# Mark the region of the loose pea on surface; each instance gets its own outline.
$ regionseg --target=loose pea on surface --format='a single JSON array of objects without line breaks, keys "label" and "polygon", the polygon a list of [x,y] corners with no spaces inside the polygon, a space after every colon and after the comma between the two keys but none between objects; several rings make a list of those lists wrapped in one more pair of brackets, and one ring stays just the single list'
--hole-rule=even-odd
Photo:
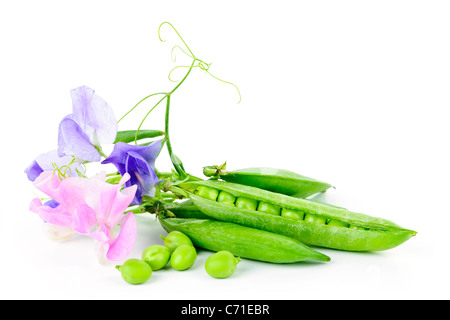
[{"label": "loose pea on surface", "polygon": [[189,237],[182,233],[178,231],[172,231],[165,237],[161,236],[161,239],[164,240],[164,246],[165,246],[169,249],[171,253],[179,246],[184,244],[188,245],[193,246],[193,244]]},{"label": "loose pea on surface", "polygon": [[116,267],[121,273],[122,278],[127,282],[131,284],[140,284],[145,282],[151,278],[152,270],[149,264],[141,260],[137,259],[129,259],[121,265],[117,265]]},{"label": "loose pea on surface", "polygon": [[195,247],[191,245],[182,244],[175,249],[172,254],[170,259],[170,263],[173,268],[177,270],[182,271],[188,269],[193,266],[197,258],[197,253]]},{"label": "loose pea on surface", "polygon": [[168,262],[170,258],[171,253],[169,248],[165,246],[159,245],[151,245],[144,250],[142,254],[142,260],[148,263],[151,267],[153,271],[159,270],[160,269],[164,267]]},{"label": "loose pea on surface", "polygon": [[212,277],[217,278],[226,278],[230,276],[235,272],[237,264],[241,261],[240,258],[236,258],[233,254],[228,251],[219,251],[208,258],[205,263],[205,269],[208,274]]}]

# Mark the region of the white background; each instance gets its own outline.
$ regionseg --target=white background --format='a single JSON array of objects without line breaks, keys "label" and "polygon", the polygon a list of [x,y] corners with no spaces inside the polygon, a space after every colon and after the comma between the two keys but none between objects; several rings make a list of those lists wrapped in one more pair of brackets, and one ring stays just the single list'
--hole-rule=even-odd
[{"label": "white background", "polygon": [[[1,162],[0,279],[0,299],[449,299],[450,267],[449,157],[450,55],[450,2],[444,1],[227,1],[3,1],[0,5],[0,90],[2,153]],[[193,268],[183,272],[169,269],[154,272],[149,282],[138,286],[130,286],[122,280],[114,262],[101,263],[97,260],[92,239],[80,236],[65,242],[53,242],[44,234],[42,221],[27,208],[35,193],[23,171],[37,155],[56,148],[58,124],[62,117],[72,112],[70,89],[83,85],[90,86],[112,106],[118,118],[149,93],[170,90],[174,85],[166,76],[175,65],[170,58],[171,47],[180,42],[168,26],[162,28],[163,43],[158,40],[158,27],[164,20],[173,23],[198,58],[211,63],[210,73],[237,84],[242,94],[241,104],[235,89],[210,77],[197,67],[173,96],[171,108],[171,136],[174,150],[190,173],[200,175],[202,166],[228,161],[228,169],[262,166],[288,169],[332,184],[336,186],[320,199],[360,212],[389,219],[418,232],[417,236],[395,249],[377,253],[352,253],[318,249],[332,257],[331,262],[276,265],[245,260],[240,263],[235,274],[226,280],[213,279],[204,272],[204,262],[210,253],[201,251]],[[138,217],[138,240],[130,257],[138,257],[148,245],[162,243],[158,236],[166,234],[152,215]],[[135,129],[154,101],[148,101],[123,121],[118,129]],[[145,129],[163,129],[163,105],[145,121]],[[171,167],[165,150],[155,164],[163,171]],[[189,59],[178,53],[177,64],[189,63]],[[172,75],[179,79],[185,70],[177,70]],[[89,167],[88,175],[97,174],[97,167]]]}]

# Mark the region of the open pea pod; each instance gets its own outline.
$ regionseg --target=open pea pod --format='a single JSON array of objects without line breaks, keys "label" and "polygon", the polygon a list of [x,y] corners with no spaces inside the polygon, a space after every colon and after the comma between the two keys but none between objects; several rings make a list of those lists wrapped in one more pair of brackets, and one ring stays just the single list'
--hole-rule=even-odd
[{"label": "open pea pod", "polygon": [[213,251],[219,251],[226,250],[239,257],[261,261],[275,263],[292,263],[305,260],[326,261],[330,261],[329,257],[306,246],[300,242],[291,238],[276,234],[231,223],[208,219],[164,218],[160,216],[159,220],[161,224],[166,231],[180,231],[189,237],[195,246]]},{"label": "open pea pod", "polygon": [[317,246],[349,251],[380,251],[393,248],[403,243],[415,235],[415,231],[406,229],[388,220],[350,211],[346,209],[288,196],[253,187],[227,182],[213,180],[192,182],[178,185],[186,191],[188,196],[201,212],[214,219],[230,222],[287,236],[298,240],[306,245]]},{"label": "open pea pod", "polygon": [[314,194],[324,192],[329,189],[332,185],[321,181],[304,176],[288,170],[263,167],[248,168],[232,171],[223,170],[225,165],[220,166],[210,166],[204,167],[203,172],[206,176],[217,177],[228,182],[236,183],[256,187],[270,191],[301,198],[305,198]]}]

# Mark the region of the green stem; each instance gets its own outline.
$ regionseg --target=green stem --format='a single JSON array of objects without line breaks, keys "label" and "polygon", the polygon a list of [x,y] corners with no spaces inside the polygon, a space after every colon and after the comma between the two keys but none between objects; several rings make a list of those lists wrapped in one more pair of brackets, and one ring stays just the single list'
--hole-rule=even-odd
[{"label": "green stem", "polygon": [[196,61],[199,59],[195,58],[194,58],[192,63],[188,70],[188,71],[181,81],[170,91],[168,95],[170,95],[176,91],[178,89],[188,76],[192,70]]},{"label": "green stem", "polygon": [[147,99],[153,96],[161,94],[167,94],[163,92],[158,92],[160,93],[154,93],[149,95],[142,99],[132,108],[124,115],[118,120],[118,123],[124,118],[131,112],[141,103]]},{"label": "green stem", "polygon": [[184,179],[187,175],[186,173],[180,165],[180,164],[177,157],[173,154],[173,152],[170,139],[169,130],[169,125],[170,103],[170,94],[168,94],[167,97],[166,111],[165,118],[165,132],[166,136],[165,138],[168,151],[171,161],[176,171],[181,179]]}]

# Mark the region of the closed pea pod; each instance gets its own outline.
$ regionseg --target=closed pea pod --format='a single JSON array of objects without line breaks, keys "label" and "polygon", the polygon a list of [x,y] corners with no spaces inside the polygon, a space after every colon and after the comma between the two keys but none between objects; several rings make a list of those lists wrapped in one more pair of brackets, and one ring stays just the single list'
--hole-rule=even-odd
[{"label": "closed pea pod", "polygon": [[231,252],[232,254],[243,258],[274,263],[292,263],[305,260],[326,261],[330,261],[329,257],[306,246],[297,240],[281,235],[232,223],[208,219],[200,219],[164,218],[160,215],[159,220],[161,224],[166,231],[170,231],[177,230],[189,236],[195,246],[216,252],[224,250]]},{"label": "closed pea pod", "polygon": [[127,130],[123,131],[118,131],[116,135],[116,140],[115,138],[114,144],[121,142],[128,143],[136,140],[140,140],[149,138],[153,138],[158,137],[164,135],[164,131],[154,130]]},{"label": "closed pea pod", "polygon": [[[257,188],[220,181],[209,180],[189,183],[180,186],[189,192],[188,196],[192,199],[195,205],[205,214],[214,219],[231,222],[280,234],[291,237],[309,245],[352,251],[379,251],[394,248],[415,235],[415,231],[402,228],[390,221],[350,211],[346,209],[275,193]],[[289,210],[305,213],[304,219],[294,219],[283,216],[263,214],[253,209],[240,208],[236,206],[224,204],[198,197],[192,193],[200,184],[233,194],[237,199],[241,198],[252,199],[257,202],[266,202],[281,208],[281,212]]]},{"label": "closed pea pod", "polygon": [[226,181],[239,184],[256,187],[270,191],[284,194],[296,197],[304,198],[328,190],[332,185],[315,179],[304,176],[288,170],[274,168],[262,167],[249,168],[231,171],[226,171],[223,164],[222,166],[210,166],[204,167],[203,173],[209,177],[214,176]]}]

